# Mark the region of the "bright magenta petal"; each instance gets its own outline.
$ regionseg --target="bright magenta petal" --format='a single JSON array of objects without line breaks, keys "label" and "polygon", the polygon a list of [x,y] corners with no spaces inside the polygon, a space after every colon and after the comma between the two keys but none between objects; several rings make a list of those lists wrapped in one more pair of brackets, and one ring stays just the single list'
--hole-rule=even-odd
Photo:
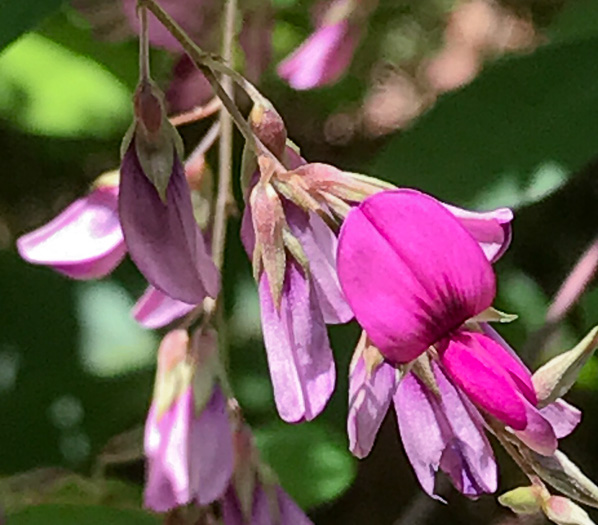
[{"label": "bright magenta petal", "polygon": [[172,298],[150,285],[135,305],[132,312],[134,319],[146,328],[153,329],[162,328],[193,310],[197,305],[188,304]]},{"label": "bright magenta petal", "polygon": [[[446,345],[440,348],[440,358],[445,369],[453,380],[469,397],[476,405],[516,430],[524,430],[527,424],[526,409],[519,389],[509,372],[503,369],[497,361],[493,359],[490,351],[493,347],[498,353],[501,349],[498,344],[481,334],[466,332],[460,332],[453,335]],[[479,342],[480,338],[487,338],[483,347]]]},{"label": "bright magenta petal", "polygon": [[452,214],[433,198],[412,190],[397,190],[375,194],[349,213],[341,231],[337,264],[341,284],[346,298],[358,320],[373,342],[391,363],[404,363],[413,360],[430,346],[458,327],[465,321],[489,307],[495,295],[495,279],[491,266],[480,247]]}]

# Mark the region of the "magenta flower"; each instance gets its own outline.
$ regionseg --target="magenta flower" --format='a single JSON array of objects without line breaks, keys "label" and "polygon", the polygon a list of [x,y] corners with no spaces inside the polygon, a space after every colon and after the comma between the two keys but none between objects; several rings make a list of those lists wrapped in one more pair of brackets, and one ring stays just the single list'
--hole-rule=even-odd
[{"label": "magenta flower", "polygon": [[[389,405],[394,402],[404,446],[424,490],[433,495],[435,473],[440,469],[445,471],[459,490],[470,497],[496,489],[496,468],[493,456],[482,430],[480,410],[505,423],[521,442],[540,454],[551,455],[557,447],[557,439],[569,434],[579,421],[580,412],[560,400],[538,411],[530,373],[508,345],[486,323],[463,325],[490,306],[494,293],[494,276],[487,258],[494,258],[503,251],[499,246],[500,235],[489,243],[492,221],[483,229],[483,221],[473,225],[455,217],[442,205],[430,197],[411,190],[398,190],[378,194],[367,199],[349,214],[341,231],[338,256],[339,277],[349,303],[368,336],[359,345],[350,376],[350,403],[348,425],[351,451],[360,458],[368,455]],[[396,365],[415,360],[413,367],[400,381]],[[497,234],[509,223],[496,221],[493,229]],[[503,242],[508,242],[511,233],[504,229]],[[375,344],[374,358],[365,354],[372,348]],[[479,245],[463,226],[477,236]]]},{"label": "magenta flower", "polygon": [[116,186],[103,185],[95,188],[90,194],[77,200],[70,205],[59,215],[47,224],[34,231],[20,237],[17,241],[17,248],[22,258],[31,263],[49,266],[55,270],[75,279],[91,279],[103,277],[113,271],[125,256],[126,250],[117,210],[118,191]]},{"label": "magenta flower", "polygon": [[360,24],[347,18],[343,18],[339,20],[329,21],[325,20],[307,40],[289,56],[280,63],[277,69],[279,75],[295,89],[300,90],[306,90],[334,83],[344,74],[351,62],[362,32]]},{"label": "magenta flower", "polygon": [[[164,512],[176,507],[194,502],[200,505],[206,505],[220,498],[224,493],[232,477],[234,457],[232,430],[227,411],[225,398],[216,381],[215,335],[210,334],[195,336],[191,352],[200,357],[187,359],[189,338],[184,330],[176,330],[166,335],[159,350],[159,361],[155,395],[146,423],[144,444],[147,461],[147,478],[144,496],[145,505],[155,511]],[[193,380],[196,374],[201,374],[201,381]]]},{"label": "magenta flower", "polygon": [[374,344],[391,364],[407,363],[415,359],[433,345],[445,369],[454,381],[474,402],[499,419],[517,430],[523,430],[527,424],[526,403],[537,404],[531,380],[523,367],[499,345],[485,335],[462,328],[464,323],[491,306],[495,293],[495,278],[491,266],[479,245],[455,217],[432,198],[411,190],[396,190],[374,195],[350,212],[341,231],[338,255],[339,276],[345,295],[357,318]]}]

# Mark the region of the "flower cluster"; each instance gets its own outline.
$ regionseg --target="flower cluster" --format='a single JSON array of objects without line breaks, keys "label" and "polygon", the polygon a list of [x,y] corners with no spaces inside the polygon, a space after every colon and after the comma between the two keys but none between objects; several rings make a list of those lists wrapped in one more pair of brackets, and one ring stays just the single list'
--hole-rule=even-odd
[{"label": "flower cluster", "polygon": [[[284,121],[268,101],[253,94],[254,106],[248,120],[237,124],[248,136],[241,179],[245,201],[240,236],[252,265],[259,296],[262,330],[277,410],[283,420],[294,423],[312,420],[324,410],[335,388],[337,371],[326,326],[355,320],[363,330],[349,372],[348,442],[351,452],[360,459],[370,454],[383,419],[393,404],[403,446],[424,491],[434,498],[436,475],[441,469],[463,495],[473,498],[498,490],[498,465],[487,435],[492,434],[529,477],[531,484],[502,495],[501,502],[517,511],[540,510],[557,523],[584,523],[585,512],[571,500],[596,506],[598,489],[558,448],[558,440],[570,434],[580,422],[582,412],[562,400],[598,343],[598,329],[593,330],[577,347],[558,356],[533,374],[490,323],[511,321],[515,318],[493,308],[497,285],[493,265],[509,247],[513,214],[507,207],[485,212],[464,211],[417,190],[398,188],[372,177],[343,171],[328,164],[307,162],[288,138]],[[51,222],[17,240],[20,256],[33,263],[46,265],[76,280],[106,277],[128,254],[151,285],[133,310],[135,318],[147,328],[161,328],[194,310],[196,315],[165,335],[158,351],[155,388],[145,427],[144,448],[147,461],[145,505],[158,513],[195,505],[227,525],[303,525],[312,523],[277,483],[275,475],[263,464],[231,390],[219,346],[215,305],[220,293],[220,270],[204,240],[213,232],[200,230],[189,181],[195,178],[193,159],[183,166],[181,140],[166,116],[162,95],[146,73],[134,94],[135,119],[123,142],[121,171],[100,177],[90,193],[75,202]],[[335,0],[322,12],[316,33],[280,66],[280,73],[300,90],[335,81],[347,66],[358,41],[362,18],[368,15],[371,3]],[[546,484],[566,495],[551,496]],[[308,70],[304,54],[312,57]]]}]

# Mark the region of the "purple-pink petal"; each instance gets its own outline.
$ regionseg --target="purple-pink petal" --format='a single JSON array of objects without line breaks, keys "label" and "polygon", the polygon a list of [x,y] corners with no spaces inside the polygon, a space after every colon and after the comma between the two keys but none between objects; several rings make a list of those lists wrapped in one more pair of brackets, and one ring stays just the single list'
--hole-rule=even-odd
[{"label": "purple-pink petal", "polygon": [[511,241],[512,234],[511,227],[511,223],[513,219],[513,212],[508,208],[500,208],[486,212],[476,212],[463,209],[450,205],[444,204],[446,208],[458,218],[461,223],[481,246],[488,259],[493,262],[499,259],[507,249]]},{"label": "purple-pink petal", "polygon": [[233,448],[232,435],[223,395],[219,390],[215,390],[212,398],[200,415],[195,414],[192,387],[188,388],[164,414],[158,416],[155,405],[151,407],[146,425],[145,438],[145,451],[148,463],[147,468],[147,478],[144,496],[145,505],[155,511],[164,512],[176,507],[195,501],[200,504],[208,504],[222,496],[231,478],[233,469]]},{"label": "purple-pink petal", "polygon": [[338,241],[335,235],[319,216],[314,213],[307,214],[292,204],[288,204],[285,208],[285,213],[290,230],[299,241],[309,262],[310,273],[317,296],[326,324],[336,324],[348,322],[353,318],[353,314],[343,295],[336,270],[336,257]]},{"label": "purple-pink petal", "polygon": [[323,317],[313,287],[297,263],[290,261],[287,266],[280,307],[277,309],[273,302],[267,277],[264,272],[260,278],[259,291],[261,310],[262,328],[277,409],[282,419],[289,422],[296,422],[313,419],[323,410],[333,391],[335,383],[335,365]]},{"label": "purple-pink petal", "polygon": [[552,426],[555,434],[558,439],[568,436],[577,426],[581,420],[582,414],[580,410],[568,403],[562,399],[557,399],[555,402],[539,410],[541,414]]},{"label": "purple-pink petal", "polygon": [[364,458],[370,453],[379,429],[385,417],[397,387],[397,370],[386,362],[382,363],[368,376],[363,356],[359,356],[349,376],[349,410],[347,424],[350,451],[358,458]]},{"label": "purple-pink petal", "polygon": [[150,285],[134,306],[132,313],[136,321],[146,328],[151,329],[155,329],[165,327],[175,320],[185,315],[195,308],[196,306],[173,299],[159,290]]},{"label": "purple-pink petal", "polygon": [[491,447],[484,433],[480,415],[463,394],[459,392],[446,377],[437,365],[431,363],[441,396],[431,392],[414,373],[408,373],[400,382],[394,397],[394,404],[397,415],[401,437],[407,454],[421,485],[428,494],[434,497],[435,474],[440,469],[446,472],[457,489],[467,496],[476,497],[485,492],[495,492],[497,484],[497,467]]},{"label": "purple-pink petal", "polygon": [[20,255],[28,262],[48,266],[74,279],[90,279],[103,277],[113,271],[125,256],[126,250],[118,214],[118,188],[105,186],[94,189],[90,194],[75,201],[50,222],[36,230],[20,237],[17,241],[17,247]]},{"label": "purple-pink petal", "polygon": [[526,400],[523,401],[526,409],[526,415],[527,423],[525,429],[514,432],[521,441],[534,451],[545,456],[551,456],[557,450],[558,442],[553,427],[538,409]]},{"label": "purple-pink petal", "polygon": [[151,284],[172,298],[191,304],[198,304],[207,296],[216,297],[219,287],[219,275],[206,249],[205,243],[194,217],[189,188],[186,181],[183,165],[175,154],[173,169],[166,192],[166,202],[162,201],[153,185],[143,172],[132,142],[122,161],[119,202],[120,219],[130,256],[143,274]]},{"label": "purple-pink petal", "polygon": [[[516,430],[523,430],[527,425],[526,409],[518,387],[510,375],[492,356],[492,348],[500,353],[500,346],[482,334],[467,332],[459,332],[452,335],[451,339],[439,345],[440,358],[444,368],[452,379],[465,393],[478,406]],[[483,345],[478,342],[483,338],[487,338]]]},{"label": "purple-pink petal", "polygon": [[361,28],[347,20],[342,20],[336,23],[321,26],[298,48],[289,56],[280,63],[277,69],[278,74],[296,90],[306,90],[336,82],[349,67],[360,38]]},{"label": "purple-pink petal", "polygon": [[405,363],[414,359],[432,345],[467,320],[490,306],[495,294],[495,278],[491,266],[478,244],[459,223],[457,219],[432,197],[412,190],[396,190],[379,193],[368,198],[348,214],[340,233],[337,263],[339,277],[344,294],[357,319],[375,345],[391,363]]}]

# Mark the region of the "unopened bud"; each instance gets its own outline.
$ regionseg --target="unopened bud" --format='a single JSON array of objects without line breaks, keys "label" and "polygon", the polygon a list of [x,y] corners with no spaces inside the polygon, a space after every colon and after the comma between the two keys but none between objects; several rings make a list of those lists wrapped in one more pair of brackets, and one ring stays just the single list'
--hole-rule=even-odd
[{"label": "unopened bud", "polygon": [[557,356],[541,367],[535,372],[532,378],[533,384],[537,394],[539,407],[544,407],[561,397],[571,388],[576,381],[584,365],[590,358],[598,346],[598,327],[594,327],[584,338],[581,342],[572,349]]},{"label": "unopened bud", "polygon": [[519,487],[507,492],[498,497],[498,502],[502,505],[509,508],[515,513],[519,515],[534,514],[541,510],[543,501],[539,486]]},{"label": "unopened bud", "polygon": [[543,507],[544,512],[547,518],[558,525],[595,525],[589,516],[583,509],[567,498],[560,496],[551,496],[546,502]]},{"label": "unopened bud", "polygon": [[137,89],[134,96],[134,110],[137,121],[148,135],[153,135],[159,131],[163,121],[164,113],[163,103],[158,90],[149,82],[145,81],[140,84]]},{"label": "unopened bud", "polygon": [[286,127],[282,118],[273,106],[269,104],[254,104],[249,116],[249,120],[251,127],[255,134],[259,139],[278,159],[282,160],[286,145],[287,135]]}]

